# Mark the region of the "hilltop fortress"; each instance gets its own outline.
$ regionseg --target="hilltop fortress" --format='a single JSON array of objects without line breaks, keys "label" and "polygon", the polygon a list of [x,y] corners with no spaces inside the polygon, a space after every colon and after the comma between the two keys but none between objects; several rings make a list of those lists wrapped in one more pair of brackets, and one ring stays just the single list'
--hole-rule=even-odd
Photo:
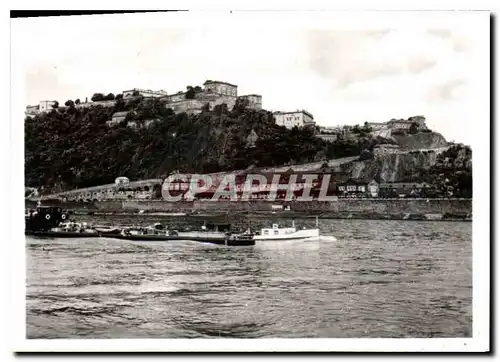
[{"label": "hilltop fortress", "polygon": [[192,88],[192,91],[180,92],[176,94],[162,96],[159,98],[165,102],[167,107],[171,108],[177,113],[181,112],[192,113],[199,113],[204,105],[208,103],[211,108],[220,104],[226,104],[230,109],[235,105],[237,98],[242,98],[248,100],[248,107],[254,109],[262,109],[262,96],[257,94],[245,95],[238,97],[237,86],[226,82],[208,80],[203,83],[204,88]]},{"label": "hilltop fortress", "polygon": [[[140,96],[147,98],[157,98],[164,103],[167,108],[171,108],[177,113],[184,112],[192,114],[200,113],[205,104],[209,104],[211,110],[214,106],[226,103],[229,109],[235,105],[237,99],[240,98],[248,100],[248,108],[255,109],[262,109],[262,96],[258,94],[253,94],[238,96],[237,85],[220,81],[206,80],[202,88],[198,86],[194,87],[188,87],[187,91],[183,91],[173,94],[169,94],[165,91],[161,90],[160,91],[140,89],[136,88],[122,92],[123,99],[125,100]],[[31,106],[27,106],[25,113],[27,117],[32,117],[38,114],[51,111],[57,101],[42,101],[39,105]],[[73,106],[77,108],[83,108],[95,106],[113,107],[118,99],[117,97],[115,100],[111,99],[91,102],[77,103]]]},{"label": "hilltop fortress", "polygon": [[[199,114],[207,103],[211,110],[217,105],[226,104],[229,109],[232,109],[238,99],[245,99],[247,103],[246,107],[251,109],[258,110],[262,110],[262,96],[259,94],[238,95],[237,85],[222,81],[207,80],[203,83],[203,87],[197,86],[188,86],[186,91],[180,91],[173,94],[169,94],[163,90],[155,90],[134,88],[129,90],[125,90],[120,94],[116,95],[110,94],[107,97],[102,94],[99,100],[93,97],[93,101],[84,100],[85,102],[76,101],[71,105],[77,108],[87,108],[96,106],[109,107],[114,107],[117,101],[122,100],[132,100],[138,97],[151,98],[156,98],[167,108],[171,109],[176,113],[180,113],[185,112],[189,114]],[[277,111],[273,112],[277,124],[290,128],[294,126],[302,127],[309,126],[315,126],[313,115],[309,111],[296,109],[295,111]],[[53,109],[65,109],[65,106],[60,106],[57,101],[42,101],[37,105],[27,105],[25,112],[26,117],[31,118],[39,114],[50,112]],[[127,112],[116,112],[108,123],[110,125],[114,125],[125,119]],[[131,126],[135,126],[132,121]]]}]

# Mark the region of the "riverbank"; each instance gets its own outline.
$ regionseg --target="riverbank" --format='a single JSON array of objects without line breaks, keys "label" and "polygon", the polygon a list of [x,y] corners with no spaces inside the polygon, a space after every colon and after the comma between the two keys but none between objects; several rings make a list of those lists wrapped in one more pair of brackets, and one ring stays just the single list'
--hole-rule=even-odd
[{"label": "riverbank", "polygon": [[176,213],[146,212],[142,213],[130,212],[107,212],[81,211],[74,211],[74,214],[81,217],[88,216],[99,217],[116,216],[120,216],[138,218],[152,218],[157,217],[173,219],[178,218],[188,218],[193,220],[210,218],[239,219],[244,218],[267,219],[293,219],[297,218],[306,219],[338,219],[373,220],[392,220],[425,221],[472,221],[472,215],[463,213],[459,214],[382,214],[372,213],[368,214],[352,213],[324,213],[316,214],[293,212],[263,212],[247,213],[243,212],[229,213]]}]

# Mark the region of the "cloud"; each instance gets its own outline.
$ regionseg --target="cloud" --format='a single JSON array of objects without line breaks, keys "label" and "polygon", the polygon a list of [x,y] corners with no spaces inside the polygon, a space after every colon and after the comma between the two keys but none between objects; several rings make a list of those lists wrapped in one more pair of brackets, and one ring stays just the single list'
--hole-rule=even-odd
[{"label": "cloud", "polygon": [[307,36],[307,45],[309,56],[309,65],[313,72],[320,76],[333,79],[341,89],[353,83],[366,81],[378,77],[399,75],[403,70],[402,65],[392,59],[380,55],[378,46],[382,39],[391,34],[391,30],[384,29],[380,30],[358,31],[310,31]]},{"label": "cloud", "polygon": [[460,30],[451,31],[450,29],[430,29],[426,31],[429,36],[439,38],[444,41],[447,42],[450,47],[456,52],[462,53],[463,52],[467,52],[469,46],[467,38],[463,32],[463,30],[461,35]]},{"label": "cloud", "polygon": [[439,37],[439,38],[448,39],[452,37],[452,32],[448,29],[431,29],[427,30],[427,32],[429,35]]},{"label": "cloud", "polygon": [[427,99],[430,101],[448,101],[457,99],[457,92],[464,86],[468,83],[463,79],[454,79],[444,83],[434,86],[430,88],[427,94]]},{"label": "cloud", "polygon": [[408,71],[413,74],[417,74],[431,68],[437,64],[437,61],[419,57],[413,57],[408,60]]}]

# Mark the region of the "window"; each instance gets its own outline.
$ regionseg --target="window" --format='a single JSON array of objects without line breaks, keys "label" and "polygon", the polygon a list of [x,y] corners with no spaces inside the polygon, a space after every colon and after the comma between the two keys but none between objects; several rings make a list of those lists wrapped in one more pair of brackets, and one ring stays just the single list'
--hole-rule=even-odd
[{"label": "window", "polygon": [[278,230],[274,230],[274,234],[276,235],[280,232]]},{"label": "window", "polygon": [[264,235],[268,235],[268,230],[264,230],[263,234],[264,232]]}]

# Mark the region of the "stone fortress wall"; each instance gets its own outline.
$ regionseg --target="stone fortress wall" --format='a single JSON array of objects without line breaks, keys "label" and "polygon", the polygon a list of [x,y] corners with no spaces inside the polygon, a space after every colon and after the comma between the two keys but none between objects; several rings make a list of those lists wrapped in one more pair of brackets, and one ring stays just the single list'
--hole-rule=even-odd
[{"label": "stone fortress wall", "polygon": [[[173,109],[177,113],[183,112],[190,113],[199,113],[204,105],[208,103],[211,109],[217,105],[225,103],[229,109],[233,108],[238,98],[237,86],[226,82],[208,80],[204,83],[204,87],[201,91],[196,92],[193,99],[186,98],[186,92],[181,92],[169,95],[164,91],[156,91],[135,89],[123,91],[124,98],[128,99],[132,98],[133,91],[137,91],[141,96],[148,97],[154,97],[161,100],[165,103],[165,107]],[[42,101],[39,105],[26,107],[26,116],[31,117],[44,112],[49,112],[52,108],[53,101]],[[262,109],[262,96],[257,94],[242,95],[241,98],[246,98],[248,101],[248,107],[254,109]],[[113,100],[107,100],[105,101],[86,102],[75,105],[76,108],[87,108],[96,106],[113,107],[117,101]],[[65,109],[65,106],[59,106],[59,109]]]}]

